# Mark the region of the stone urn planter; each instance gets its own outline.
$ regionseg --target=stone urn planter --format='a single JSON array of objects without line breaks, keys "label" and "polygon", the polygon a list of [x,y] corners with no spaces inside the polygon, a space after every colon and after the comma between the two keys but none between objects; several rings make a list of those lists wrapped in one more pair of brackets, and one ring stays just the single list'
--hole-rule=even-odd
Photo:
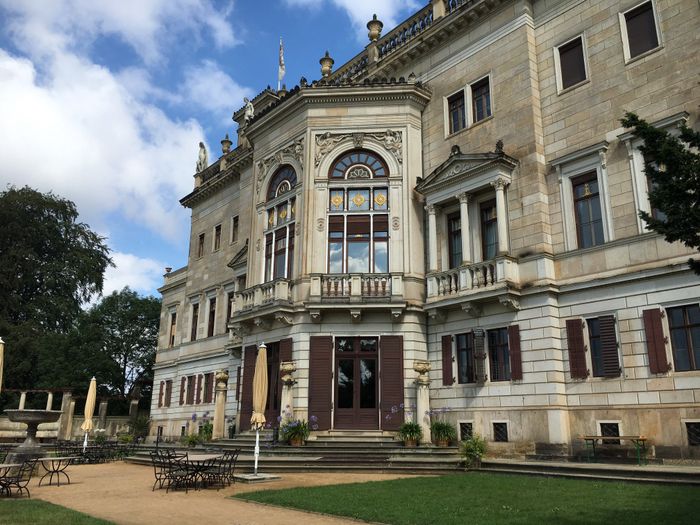
[{"label": "stone urn planter", "polygon": [[409,448],[416,448],[418,443],[417,440],[413,439],[406,439],[403,441],[404,447]]},{"label": "stone urn planter", "polygon": [[299,447],[304,445],[304,440],[300,437],[293,437],[289,439],[289,442],[290,446]]},{"label": "stone urn planter", "polygon": [[450,440],[438,439],[434,441],[434,444],[438,447],[448,447],[450,442],[448,441]]}]

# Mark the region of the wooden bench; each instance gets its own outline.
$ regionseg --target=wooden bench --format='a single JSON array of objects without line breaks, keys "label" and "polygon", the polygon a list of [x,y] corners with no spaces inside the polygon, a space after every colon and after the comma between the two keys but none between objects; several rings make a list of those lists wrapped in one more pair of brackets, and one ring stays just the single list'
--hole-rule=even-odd
[{"label": "wooden bench", "polygon": [[618,442],[627,441],[634,443],[638,465],[647,464],[647,460],[646,456],[647,452],[647,444],[648,438],[640,435],[621,436],[583,435],[578,437],[585,442],[585,446],[588,453],[588,460],[590,461],[595,460],[596,453],[595,449],[597,442],[601,441],[604,444],[609,444],[605,442],[616,441]]}]

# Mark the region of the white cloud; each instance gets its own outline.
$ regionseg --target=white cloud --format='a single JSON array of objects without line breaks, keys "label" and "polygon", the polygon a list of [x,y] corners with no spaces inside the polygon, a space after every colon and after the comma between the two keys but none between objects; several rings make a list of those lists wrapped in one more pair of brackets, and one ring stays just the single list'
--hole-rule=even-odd
[{"label": "white cloud", "polygon": [[405,18],[425,5],[425,2],[419,2],[415,0],[283,0],[291,7],[307,8],[316,10],[322,7],[324,3],[329,2],[346,12],[351,21],[357,37],[360,42],[367,43],[367,30],[366,25],[375,13],[384,25],[383,34],[392,29]]},{"label": "white cloud", "polygon": [[212,113],[223,117],[227,123],[231,123],[230,117],[233,109],[242,106],[244,97],[252,98],[256,93],[251,89],[241,86],[226,73],[219,68],[217,64],[210,60],[205,60],[200,64],[186,69],[184,82],[181,92],[181,98]]},{"label": "white cloud", "polygon": [[103,295],[107,296],[114,291],[118,291],[127,286],[142,295],[148,295],[153,294],[155,289],[163,283],[164,264],[153,259],[139,257],[132,254],[117,252],[112,252],[111,256],[116,266],[106,269]]},{"label": "white cloud", "polygon": [[105,1],[87,0],[34,0],[28,1],[0,0],[0,5],[9,15],[7,22],[8,29],[14,40],[22,49],[36,56],[50,55],[59,50],[79,50],[91,45],[98,36],[114,35],[130,46],[148,63],[162,58],[163,49],[185,33],[189,39],[200,39],[205,35],[211,37],[217,47],[223,48],[235,45],[236,39],[233,30],[227,19],[232,9],[232,1],[222,10],[217,10],[210,0],[109,0]]}]

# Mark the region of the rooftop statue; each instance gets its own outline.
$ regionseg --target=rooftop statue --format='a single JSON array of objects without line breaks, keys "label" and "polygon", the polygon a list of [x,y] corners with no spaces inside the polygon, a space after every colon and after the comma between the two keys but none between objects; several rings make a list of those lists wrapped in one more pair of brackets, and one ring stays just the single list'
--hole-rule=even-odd
[{"label": "rooftop statue", "polygon": [[246,97],[247,98],[244,98],[245,107],[244,120],[246,124],[253,119],[254,115],[254,107],[251,101]]},{"label": "rooftop statue", "polygon": [[203,142],[199,142],[199,151],[198,160],[196,166],[196,172],[198,173],[202,171],[208,167],[208,154],[205,146]]}]

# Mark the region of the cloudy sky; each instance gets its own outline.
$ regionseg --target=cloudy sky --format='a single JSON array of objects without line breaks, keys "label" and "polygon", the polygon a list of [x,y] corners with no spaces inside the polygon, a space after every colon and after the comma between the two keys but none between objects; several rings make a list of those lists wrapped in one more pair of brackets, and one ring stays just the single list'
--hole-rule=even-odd
[{"label": "cloudy sky", "polygon": [[149,0],[0,0],[0,188],[28,185],[43,192],[51,191],[76,203],[82,219],[107,239],[116,267],[108,271],[105,294],[127,285],[146,295],[161,285],[164,266],[181,267],[187,263],[189,214],[177,201],[191,191],[199,141],[206,142],[212,160],[220,155],[220,141],[226,133],[236,135],[231,113],[242,106],[243,96],[253,96],[269,85],[276,87],[279,38],[284,40],[286,71],[284,82],[291,88],[303,76],[312,81],[320,76],[318,61],[327,48],[339,65],[359,52],[367,43],[365,24],[375,12],[388,30],[428,2],[413,0]]}]

